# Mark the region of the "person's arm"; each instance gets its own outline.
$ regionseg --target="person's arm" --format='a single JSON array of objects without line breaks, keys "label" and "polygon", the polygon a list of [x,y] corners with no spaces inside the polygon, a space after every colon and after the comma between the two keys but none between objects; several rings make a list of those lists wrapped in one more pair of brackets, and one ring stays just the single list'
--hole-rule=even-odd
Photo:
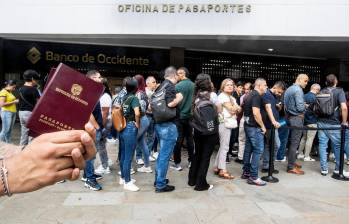
[{"label": "person's arm", "polygon": [[176,107],[183,99],[183,95],[181,93],[177,93],[175,99],[173,99],[169,104],[168,102],[168,107]]},{"label": "person's arm", "polygon": [[103,124],[105,126],[106,126],[107,120],[109,113],[110,108],[108,107],[101,107],[102,114]]},{"label": "person's arm", "polygon": [[305,111],[304,95],[303,94],[301,91],[296,91],[295,94],[295,104],[297,112],[302,113],[306,112]]},{"label": "person's arm", "polygon": [[6,97],[2,96],[0,98],[0,107],[7,106],[14,104],[16,104],[20,101],[17,99],[13,100],[15,101],[8,102],[4,102],[6,101]]},{"label": "person's arm", "polygon": [[345,103],[341,103],[341,112],[342,120],[342,124],[347,125],[348,125],[347,121],[348,122],[347,118],[348,120],[348,108],[346,103],[344,102]]},{"label": "person's arm", "polygon": [[[31,192],[65,179],[74,180],[78,179],[80,173],[80,169],[83,169],[85,165],[85,160],[90,160],[95,156],[96,150],[94,142],[95,134],[95,130],[91,124],[85,124],[85,131],[81,130],[61,131],[41,135],[28,144],[25,149],[17,154],[5,158],[3,162],[8,172],[7,177],[10,192],[14,194],[19,193]],[[0,196],[4,196],[4,189],[1,183],[0,190]],[[10,145],[9,147],[14,147]]]},{"label": "person's arm", "polygon": [[263,135],[264,134],[266,133],[266,129],[262,119],[261,113],[260,112],[260,108],[256,107],[252,107],[252,109],[255,120],[260,127],[261,127]]},{"label": "person's arm", "polygon": [[135,107],[134,110],[135,115],[135,119],[136,127],[139,128],[140,126],[140,107]]},{"label": "person's arm", "polygon": [[271,104],[265,104],[265,108],[267,112],[268,116],[268,117],[275,128],[279,128],[280,126],[279,122],[277,121],[276,120],[273,114],[272,107],[271,109]]}]

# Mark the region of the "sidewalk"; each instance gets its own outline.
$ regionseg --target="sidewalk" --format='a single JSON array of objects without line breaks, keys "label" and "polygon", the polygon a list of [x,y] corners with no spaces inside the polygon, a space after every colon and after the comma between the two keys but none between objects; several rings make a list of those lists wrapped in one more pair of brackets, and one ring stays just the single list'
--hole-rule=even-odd
[{"label": "sidewalk", "polygon": [[[104,188],[101,192],[95,192],[83,187],[83,182],[78,181],[59,184],[31,193],[13,196],[9,198],[3,196],[0,200],[0,224],[26,224],[30,223],[41,224],[54,224],[61,223],[68,224],[93,223],[114,224],[118,223],[127,224],[135,223],[200,224],[256,223],[260,224],[269,223],[300,223],[316,224],[325,223],[345,224],[349,223],[349,182],[343,182],[332,179],[329,175],[324,177],[319,174],[319,162],[302,162],[306,174],[302,176],[297,176],[286,173],[286,163],[276,163],[276,168],[280,170],[280,174],[276,175],[281,182],[261,187],[251,186],[239,177],[241,173],[241,166],[233,161],[227,165],[229,170],[236,178],[231,181],[218,178],[209,170],[208,178],[209,183],[215,185],[212,190],[205,192],[196,192],[186,184],[187,180],[188,169],[184,168],[181,173],[170,169],[168,175],[170,182],[177,187],[175,192],[156,194],[153,187],[154,172],[150,174],[138,173],[132,176],[137,180],[137,185],[141,188],[141,192],[124,192],[122,188],[118,183],[117,164],[113,165],[112,173],[104,177],[100,182]],[[108,150],[112,159],[116,160],[116,145],[108,144]],[[330,161],[330,172],[335,165]],[[214,155],[210,163],[213,164]]]}]

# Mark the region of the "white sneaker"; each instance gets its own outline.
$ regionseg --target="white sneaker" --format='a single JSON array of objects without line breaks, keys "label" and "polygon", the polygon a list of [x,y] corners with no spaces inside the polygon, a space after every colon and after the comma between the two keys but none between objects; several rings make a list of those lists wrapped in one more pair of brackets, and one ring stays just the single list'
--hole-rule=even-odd
[{"label": "white sneaker", "polygon": [[274,161],[279,162],[286,162],[286,155],[282,160],[277,160],[277,159]]},{"label": "white sneaker", "polygon": [[138,167],[137,172],[146,173],[152,173],[152,170],[150,166],[148,167],[143,166],[139,168]]},{"label": "white sneaker", "polygon": [[[125,183],[124,179],[120,177],[119,180],[119,185],[124,185]],[[131,181],[132,183],[136,183],[136,180],[135,179],[131,179]]]},{"label": "white sneaker", "polygon": [[124,184],[124,189],[127,190],[134,192],[141,190],[133,183],[132,182],[132,181],[129,182]]},{"label": "white sneaker", "polygon": [[144,165],[144,163],[143,159],[136,159],[136,163],[139,165]]},{"label": "white sneaker", "polygon": [[[349,177],[349,172],[348,171],[344,171],[343,169],[343,174],[345,177]],[[334,174],[339,174],[339,172],[340,171],[336,170],[335,169]]]},{"label": "white sneaker", "polygon": [[328,174],[328,170],[321,170],[321,175],[326,176]]},{"label": "white sneaker", "polygon": [[[131,167],[130,173],[131,175],[135,174],[136,171],[132,168]],[[118,171],[118,175],[121,176],[121,171]]]},{"label": "white sneaker", "polygon": [[105,174],[110,174],[111,172],[109,167],[105,168],[104,169],[102,165],[99,165],[97,169],[95,169],[95,173],[100,175]]},{"label": "white sneaker", "polygon": [[316,160],[314,159],[309,156],[310,157],[304,157],[304,161],[307,162],[311,161],[312,162]]},{"label": "white sneaker", "polygon": [[297,159],[304,159],[306,157],[302,154],[298,154],[297,157]]},{"label": "white sneaker", "polygon": [[152,162],[156,161],[156,160],[153,156],[149,156],[149,161]]},{"label": "white sneaker", "polygon": [[213,185],[210,185],[208,190],[212,190],[213,189]]},{"label": "white sneaker", "polygon": [[175,165],[171,165],[170,168],[175,170],[178,171],[182,171],[183,170],[181,166],[179,165],[181,164],[173,164]]},{"label": "white sneaker", "polygon": [[157,159],[159,154],[158,152],[154,152],[152,155],[153,158]]},{"label": "white sneaker", "polygon": [[108,159],[108,165],[109,167],[113,165],[113,161],[110,159]]},{"label": "white sneaker", "polygon": [[114,144],[116,143],[116,139],[112,138],[110,139],[108,138],[106,139],[107,143]]}]

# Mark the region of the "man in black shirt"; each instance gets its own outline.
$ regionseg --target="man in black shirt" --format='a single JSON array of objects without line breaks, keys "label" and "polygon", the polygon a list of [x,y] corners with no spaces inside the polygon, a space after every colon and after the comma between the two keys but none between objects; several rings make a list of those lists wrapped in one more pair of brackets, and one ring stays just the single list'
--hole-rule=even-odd
[{"label": "man in black shirt", "polygon": [[260,158],[264,150],[264,135],[266,132],[266,128],[263,122],[263,117],[266,116],[265,111],[263,107],[262,95],[266,93],[267,88],[267,84],[265,80],[261,78],[257,78],[254,85],[255,86],[254,90],[244,99],[244,104],[243,108],[244,112],[244,118],[245,122],[244,126],[246,137],[246,142],[244,154],[243,159],[244,163],[243,170],[242,179],[247,179],[247,183],[259,186],[263,186],[267,184],[258,177],[258,169]]},{"label": "man in black shirt", "polygon": [[37,82],[40,78],[40,76],[36,71],[32,70],[26,70],[23,74],[23,78],[25,82],[23,86],[19,89],[19,117],[21,126],[21,130],[20,145],[24,146],[28,144],[29,142],[29,138],[28,133],[29,129],[27,127],[27,123],[32,113],[32,111],[36,104],[40,96],[38,89],[36,88]]}]

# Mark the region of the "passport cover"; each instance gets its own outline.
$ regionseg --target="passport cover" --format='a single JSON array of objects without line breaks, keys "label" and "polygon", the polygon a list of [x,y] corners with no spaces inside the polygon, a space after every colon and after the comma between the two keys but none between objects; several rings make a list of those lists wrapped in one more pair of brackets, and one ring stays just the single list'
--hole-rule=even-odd
[{"label": "passport cover", "polygon": [[84,129],[84,125],[88,122],[90,116],[93,110],[104,91],[104,86],[100,83],[95,82],[79,72],[61,63],[60,63],[46,85],[43,93],[35,107],[28,122],[29,135],[35,137],[41,134],[51,132],[65,130]]}]

